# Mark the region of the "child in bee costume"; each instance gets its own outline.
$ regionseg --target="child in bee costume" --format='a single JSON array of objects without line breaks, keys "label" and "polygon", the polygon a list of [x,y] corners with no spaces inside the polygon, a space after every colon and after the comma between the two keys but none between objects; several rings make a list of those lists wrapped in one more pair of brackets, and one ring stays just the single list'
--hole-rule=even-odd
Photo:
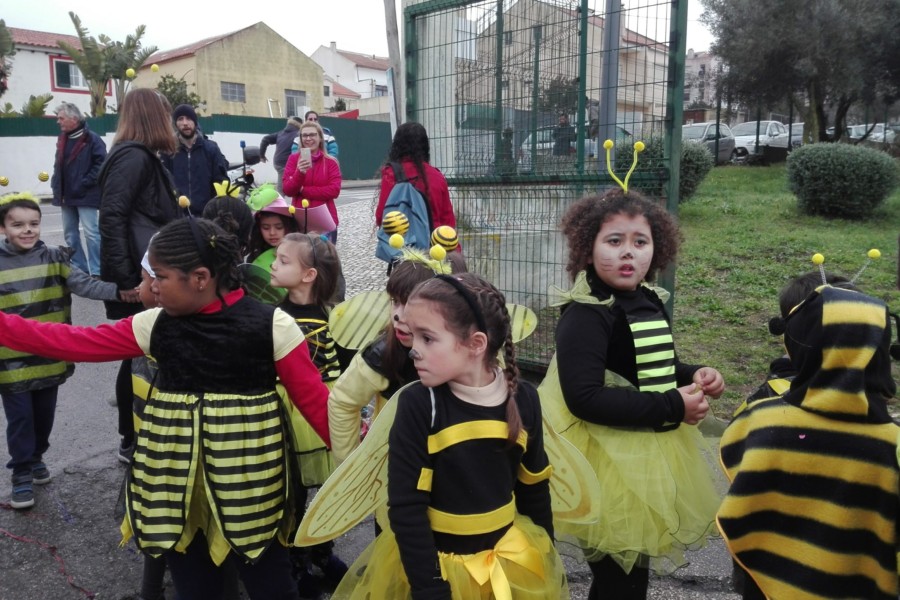
[{"label": "child in bee costume", "polygon": [[896,389],[890,370],[890,332],[888,310],[883,302],[864,294],[823,284],[797,305],[781,323],[785,346],[797,373],[785,394],[748,403],[722,434],[720,458],[731,485],[716,518],[730,552],[751,577],[742,597],[798,600],[830,598],[896,599],[898,595],[898,563],[900,512],[900,470],[896,453],[899,428],[888,415],[887,402]]},{"label": "child in bee costume", "polygon": [[[545,426],[535,388],[519,380],[513,347],[513,322],[500,292],[478,276],[467,274],[436,276],[416,287],[404,309],[412,340],[410,355],[422,379],[403,388],[385,405],[362,444],[331,476],[308,509],[294,543],[306,545],[339,535],[376,508],[385,529],[353,565],[332,598],[484,598],[551,599],[568,597],[565,572],[553,544],[554,519],[591,519],[597,484],[583,458]],[[383,520],[385,502],[390,506]]]}]

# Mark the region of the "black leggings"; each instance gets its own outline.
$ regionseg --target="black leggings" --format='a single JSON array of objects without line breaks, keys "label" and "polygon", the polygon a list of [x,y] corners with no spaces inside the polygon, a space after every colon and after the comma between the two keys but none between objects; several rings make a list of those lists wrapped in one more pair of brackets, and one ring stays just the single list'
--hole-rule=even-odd
[{"label": "black leggings", "polygon": [[133,404],[132,359],[122,360],[117,376],[115,387],[118,415],[118,431],[122,439],[123,445],[128,446],[133,442],[135,434],[134,425]]},{"label": "black leggings", "polygon": [[649,570],[645,568],[634,566],[630,573],[625,573],[619,565],[608,556],[599,561],[588,563],[593,575],[593,579],[587,600],[646,600],[649,581]]}]

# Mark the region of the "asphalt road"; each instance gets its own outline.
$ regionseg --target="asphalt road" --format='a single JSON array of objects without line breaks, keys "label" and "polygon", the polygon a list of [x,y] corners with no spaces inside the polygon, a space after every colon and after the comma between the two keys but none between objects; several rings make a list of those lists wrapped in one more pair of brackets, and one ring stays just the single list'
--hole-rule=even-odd
[{"label": "asphalt road", "polygon": [[[53,474],[53,481],[45,486],[36,486],[36,506],[28,511],[15,511],[7,504],[11,489],[9,477],[0,477],[0,600],[71,600],[87,598],[126,600],[140,589],[141,558],[132,545],[119,546],[120,537],[114,511],[125,471],[117,459],[116,409],[107,402],[112,397],[117,363],[79,364],[74,375],[60,390],[56,420],[46,461]],[[339,204],[341,220],[339,243],[350,295],[364,289],[383,287],[384,268],[374,260],[370,218],[374,187],[348,189]],[[706,550],[691,554],[691,564],[670,577],[651,579],[650,598],[732,600],[740,597],[730,591],[730,562],[720,540],[715,540]],[[337,540],[336,553],[349,564],[372,539],[373,527],[368,520]],[[585,599],[590,581],[588,568],[575,558],[564,556],[569,577],[571,596],[575,599]],[[73,307],[73,322],[78,325],[93,325],[105,322],[102,303],[75,297]],[[50,245],[63,243],[58,209],[45,204],[41,238]],[[5,430],[5,417],[0,413],[0,426]],[[175,598],[170,586],[167,598]],[[563,554],[578,553],[563,549]]]}]

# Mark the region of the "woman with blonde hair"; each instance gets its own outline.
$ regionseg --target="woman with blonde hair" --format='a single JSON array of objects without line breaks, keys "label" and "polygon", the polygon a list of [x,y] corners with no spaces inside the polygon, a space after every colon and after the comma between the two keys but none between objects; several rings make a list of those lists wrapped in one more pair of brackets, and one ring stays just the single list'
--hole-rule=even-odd
[{"label": "woman with blonde hair", "polygon": [[[141,261],[151,238],[162,226],[180,216],[172,179],[160,160],[160,154],[174,152],[176,145],[175,133],[171,124],[171,106],[164,96],[149,87],[130,90],[120,105],[118,125],[112,147],[98,177],[101,193],[99,224],[101,235],[101,280],[117,283],[118,289],[135,289],[141,282]],[[116,381],[116,399],[119,416],[119,432],[121,439],[118,454],[119,461],[129,464],[134,447],[134,429],[132,413],[133,396],[131,378],[131,359],[122,362]],[[138,313],[142,308],[141,304],[106,301],[106,314],[108,319],[120,319]]]},{"label": "woman with blonde hair", "polygon": [[[338,161],[327,153],[323,130],[318,122],[308,121],[300,127],[300,150],[290,156],[284,170],[283,187],[284,195],[292,198],[292,204],[299,209],[303,200],[308,200],[310,209],[325,204],[336,225],[339,221],[335,201],[340,193],[342,180]],[[337,240],[337,229],[327,235],[334,244]],[[304,150],[309,150],[308,156]]]}]

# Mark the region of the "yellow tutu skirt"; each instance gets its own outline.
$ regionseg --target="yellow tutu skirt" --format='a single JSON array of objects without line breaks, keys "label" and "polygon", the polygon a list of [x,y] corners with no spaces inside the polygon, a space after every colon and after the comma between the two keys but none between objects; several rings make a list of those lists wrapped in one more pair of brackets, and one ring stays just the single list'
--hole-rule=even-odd
[{"label": "yellow tutu skirt", "polygon": [[[529,518],[518,515],[513,525],[494,548],[470,555],[439,553],[443,578],[449,582],[453,600],[486,600],[496,598],[510,598],[517,600],[569,599],[569,595],[564,568],[553,544],[542,527],[535,525]],[[386,528],[369,546],[353,564],[332,596],[333,599],[368,599],[379,598],[403,600],[411,597],[409,584],[400,559],[399,551],[394,534]]]},{"label": "yellow tutu skirt", "polygon": [[582,451],[589,463],[594,466],[603,494],[598,504],[604,508],[599,521],[591,525],[556,524],[557,538],[579,544],[589,562],[610,556],[628,573],[635,564],[651,568],[660,573],[668,573],[685,564],[684,550],[701,548],[715,529],[714,518],[721,500],[714,483],[715,474],[712,451],[697,428],[684,425],[672,431],[658,432],[648,429],[620,428],[597,425],[578,420],[561,434]]}]

